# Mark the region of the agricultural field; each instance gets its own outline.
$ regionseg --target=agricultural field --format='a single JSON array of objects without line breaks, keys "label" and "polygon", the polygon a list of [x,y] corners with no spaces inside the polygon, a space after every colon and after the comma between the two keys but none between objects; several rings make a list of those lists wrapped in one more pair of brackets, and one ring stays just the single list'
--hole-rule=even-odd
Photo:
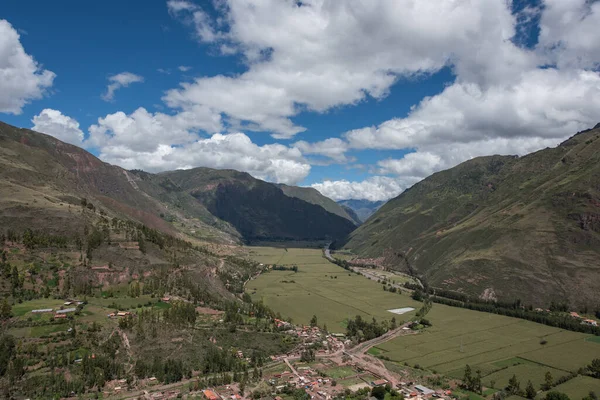
[{"label": "agricultural field", "polygon": [[[597,395],[600,391],[600,387],[599,380],[588,376],[580,376],[568,381],[563,384],[559,385],[552,389],[553,391],[557,391],[568,394],[572,399],[580,399],[588,396],[589,392],[594,390]],[[535,399],[542,399],[545,397],[545,393],[540,393]]]},{"label": "agricultural field", "polygon": [[416,302],[406,295],[384,291],[382,285],[351,272],[329,262],[324,258],[320,249],[275,248],[251,247],[250,256],[255,260],[262,263],[289,266],[298,265],[298,272],[288,271],[272,271],[262,274],[256,279],[247,283],[246,290],[254,300],[261,300],[268,306],[283,316],[292,318],[293,322],[308,324],[313,315],[317,316],[319,325],[326,324],[329,330],[336,332],[344,332],[347,319],[360,315],[366,318],[374,317],[378,320],[390,320],[394,317],[399,321],[408,320],[414,316],[415,311],[401,315],[396,315],[386,310],[408,307],[420,308],[421,303]]},{"label": "agricultural field", "polygon": [[492,314],[451,307],[435,303],[427,317],[434,325],[418,335],[399,337],[378,346],[376,351],[381,355],[401,364],[406,363],[411,366],[417,365],[452,377],[461,378],[466,364],[472,365],[473,370],[481,369],[484,385],[499,388],[504,388],[514,374],[519,378],[523,387],[529,379],[538,389],[543,380],[546,372],[550,371],[555,379],[559,378],[588,364],[600,354],[600,343],[590,340],[590,335],[567,331],[523,320]]}]

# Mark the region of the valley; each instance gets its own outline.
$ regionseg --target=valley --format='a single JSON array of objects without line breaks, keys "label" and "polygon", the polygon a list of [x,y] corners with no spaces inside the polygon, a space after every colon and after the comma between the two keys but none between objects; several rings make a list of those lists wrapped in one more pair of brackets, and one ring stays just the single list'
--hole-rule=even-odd
[{"label": "valley", "polygon": [[[572,396],[595,389],[598,381],[579,374],[600,354],[600,342],[597,336],[570,331],[510,317],[475,311],[434,303],[426,317],[432,325],[414,334],[388,338],[363,348],[372,356],[384,361],[389,370],[420,371],[423,381],[428,382],[427,376],[440,376],[442,382],[451,382],[456,379],[462,379],[467,363],[474,371],[480,371],[482,382],[489,393],[505,388],[513,375],[518,377],[522,386],[530,380],[536,388],[542,387],[549,372],[555,382],[576,380],[579,385],[560,383],[565,393]],[[397,316],[386,310],[399,307],[411,307],[417,310],[422,304],[412,299],[408,289],[399,294],[382,290],[382,285],[370,280],[376,276],[387,277],[392,283],[395,275],[372,269],[368,276],[361,276],[328,262],[321,249],[308,249],[252,247],[249,251],[250,257],[262,263],[298,268],[297,272],[269,270],[247,284],[246,289],[255,299],[262,301],[285,318],[290,317],[293,322],[308,325],[313,315],[332,332],[344,332],[348,322],[356,313],[367,319],[389,320],[394,316],[400,323],[416,319],[414,311]],[[537,397],[543,398],[543,390]],[[347,284],[353,285],[349,292]]]}]

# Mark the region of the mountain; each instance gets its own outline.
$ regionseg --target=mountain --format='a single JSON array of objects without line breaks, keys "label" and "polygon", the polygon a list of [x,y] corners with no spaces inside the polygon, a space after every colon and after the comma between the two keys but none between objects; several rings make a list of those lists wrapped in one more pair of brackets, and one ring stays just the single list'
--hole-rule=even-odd
[{"label": "mountain", "polygon": [[418,183],[384,205],[364,224],[351,234],[345,246],[363,257],[382,257],[383,263],[393,268],[412,269],[424,277],[431,286],[455,290],[485,298],[520,299],[539,305],[566,300],[572,304],[599,306],[600,276],[600,125],[593,129],[578,134],[558,146],[533,153],[523,157],[509,156],[494,156],[477,158],[433,175]]},{"label": "mountain", "polygon": [[347,200],[341,200],[336,202],[344,207],[352,209],[358,217],[361,222],[365,221],[386,202],[380,201],[359,200],[353,199],[349,199]]},{"label": "mountain", "polygon": [[361,222],[357,222],[349,212],[344,207],[327,197],[321,194],[320,192],[313,188],[307,187],[303,187],[291,186],[283,184],[276,185],[281,189],[286,196],[298,198],[309,203],[321,206],[323,208],[327,211],[347,219],[358,225]]},{"label": "mountain", "polygon": [[296,197],[289,197],[276,185],[256,179],[246,173],[230,170],[214,170],[206,168],[196,168],[189,170],[180,170],[158,174],[159,178],[166,178],[175,184],[178,190],[183,190],[202,204],[215,216],[235,227],[246,241],[269,240],[318,240],[344,237],[355,228],[354,224],[348,219],[332,213],[319,205],[310,203]]},{"label": "mountain", "polygon": [[349,207],[344,205],[340,205],[345,212],[350,216],[355,223],[356,225],[360,225],[363,222],[358,215],[353,209]]},{"label": "mountain", "polygon": [[133,220],[168,234],[220,243],[238,243],[242,241],[271,240],[318,240],[344,237],[356,227],[349,219],[330,212],[321,206],[287,195],[275,185],[253,178],[248,174],[235,171],[204,168],[155,174],[138,171],[128,171],[101,161],[83,149],[62,142],[50,136],[0,123],[0,223],[7,228],[20,228],[24,222],[32,226],[38,224],[46,230],[61,233],[82,229],[84,222],[70,211],[69,205],[79,205],[82,197],[114,216]]}]

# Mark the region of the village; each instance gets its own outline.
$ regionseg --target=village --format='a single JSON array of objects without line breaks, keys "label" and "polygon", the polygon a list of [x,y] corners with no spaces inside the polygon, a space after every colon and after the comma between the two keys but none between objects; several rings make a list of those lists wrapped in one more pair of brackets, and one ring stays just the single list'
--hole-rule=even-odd
[{"label": "village", "polygon": [[[127,393],[124,380],[111,382],[106,386],[112,389],[104,392],[106,398],[138,398],[156,400],[180,398],[203,398],[207,400],[238,400],[254,398],[268,398],[276,400],[289,399],[292,393],[304,392],[312,399],[328,400],[346,396],[358,391],[369,398],[372,388],[380,387],[411,400],[420,400],[432,398],[452,399],[452,391],[447,389],[431,389],[420,383],[408,374],[403,375],[390,372],[378,359],[366,353],[371,346],[367,343],[352,347],[352,342],[340,333],[328,333],[315,326],[295,326],[283,320],[274,319],[274,325],[299,339],[299,345],[290,353],[270,356],[270,361],[264,366],[262,377],[259,382],[247,387],[244,393],[240,393],[240,386],[236,383],[194,390],[194,383],[200,376],[174,384],[161,386],[154,376],[139,383],[139,391]],[[412,333],[405,325],[396,329],[393,336]],[[237,357],[250,361],[250,358],[241,351],[236,351]],[[187,390],[180,389],[187,384]]]}]

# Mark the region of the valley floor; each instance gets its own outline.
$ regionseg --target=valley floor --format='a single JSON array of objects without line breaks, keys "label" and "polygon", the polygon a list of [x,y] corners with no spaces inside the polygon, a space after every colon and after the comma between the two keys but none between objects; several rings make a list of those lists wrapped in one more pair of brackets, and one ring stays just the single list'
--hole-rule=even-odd
[{"label": "valley floor", "polygon": [[[565,379],[572,374],[576,375],[557,388],[577,400],[591,390],[600,388],[600,380],[585,376],[576,376],[578,371],[600,356],[600,339],[594,336],[565,330],[519,319],[438,304],[434,304],[427,318],[433,325],[417,334],[386,338],[367,350],[369,354],[385,360],[399,368],[409,371],[420,371],[424,374],[442,374],[446,382],[462,378],[465,366],[469,364],[474,371],[480,370],[483,382],[490,394],[506,387],[510,378],[516,374],[523,389],[530,379],[537,391],[539,399],[544,396],[540,388],[548,371],[554,380]],[[297,272],[290,270],[271,270],[250,281],[245,288],[254,300],[260,300],[284,317],[291,317],[295,323],[308,324],[314,314],[320,325],[326,324],[331,332],[344,332],[347,321],[357,315],[368,319],[389,320],[393,317],[408,321],[416,315],[414,311],[401,315],[392,314],[389,310],[405,307],[420,308],[422,303],[415,301],[406,293],[393,293],[383,290],[382,285],[372,280],[380,275],[378,270],[366,275],[369,279],[328,262],[320,249],[307,249],[252,247],[249,254],[252,258],[267,265],[274,264],[280,267],[297,267]],[[394,281],[394,276],[387,276],[389,281]],[[397,282],[402,282],[400,275]]]}]

